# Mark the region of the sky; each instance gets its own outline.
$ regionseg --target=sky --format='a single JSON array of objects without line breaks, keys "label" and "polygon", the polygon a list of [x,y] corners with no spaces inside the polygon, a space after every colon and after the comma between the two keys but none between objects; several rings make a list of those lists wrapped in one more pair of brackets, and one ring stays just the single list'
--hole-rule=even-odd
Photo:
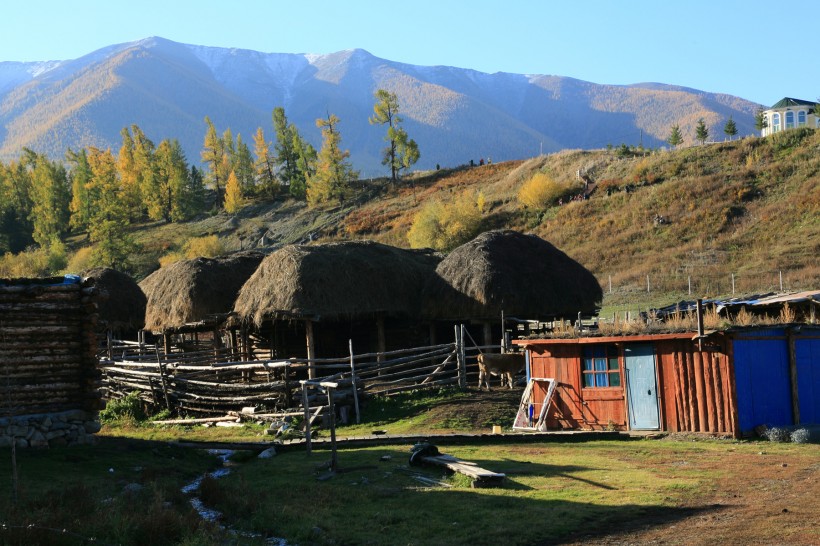
[{"label": "sky", "polygon": [[0,61],[34,61],[74,59],[106,46],[156,36],[187,44],[250,49],[265,52],[322,54],[359,47],[383,59],[419,65],[445,65],[482,71],[565,76],[601,84],[664,83],[738,96],[768,106],[786,96],[807,100],[820,100],[820,28],[820,4],[815,0],[793,0],[787,3],[759,0],[406,0],[402,2],[361,0],[75,0],[38,0],[34,3],[20,2],[7,3],[1,8]]}]

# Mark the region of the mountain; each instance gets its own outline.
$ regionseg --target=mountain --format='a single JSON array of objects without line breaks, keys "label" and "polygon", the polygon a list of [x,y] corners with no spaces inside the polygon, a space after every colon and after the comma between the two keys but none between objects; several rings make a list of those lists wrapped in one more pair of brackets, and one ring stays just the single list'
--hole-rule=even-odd
[{"label": "mountain", "polygon": [[342,145],[351,151],[351,161],[366,177],[386,174],[379,159],[385,130],[369,125],[375,89],[384,88],[397,93],[407,133],[418,142],[422,157],[416,167],[455,166],[490,157],[495,161],[523,158],[564,149],[592,149],[622,144],[662,147],[672,125],[679,124],[685,139],[692,141],[697,120],[703,117],[714,140],[723,140],[722,125],[732,115],[741,136],[754,133],[753,115],[759,105],[737,97],[664,84],[602,85],[559,76],[500,73],[491,74],[446,66],[419,66],[384,60],[358,48],[324,55],[272,53],[181,44],[157,37],[110,46],[74,60],[23,63],[0,61],[0,159],[16,158],[23,146],[61,158],[67,148],[91,146],[119,148],[121,129],[135,123],[156,143],[165,138],[178,138],[192,163],[198,163],[205,131],[204,116],[209,116],[220,132],[228,128],[252,147],[252,136],[260,126],[273,141],[272,109],[283,105],[290,121],[318,148],[321,136],[314,121],[330,112],[341,118]]}]

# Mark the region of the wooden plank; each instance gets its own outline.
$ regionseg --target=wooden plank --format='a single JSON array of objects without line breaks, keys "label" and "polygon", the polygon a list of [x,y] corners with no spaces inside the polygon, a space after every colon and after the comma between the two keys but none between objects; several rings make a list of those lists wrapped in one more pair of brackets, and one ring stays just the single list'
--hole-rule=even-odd
[{"label": "wooden plank", "polygon": [[506,477],[504,473],[498,473],[478,467],[475,463],[463,460],[444,454],[436,456],[428,456],[420,457],[420,460],[425,463],[444,467],[450,470],[467,476],[473,479],[473,487],[483,487],[500,485]]}]

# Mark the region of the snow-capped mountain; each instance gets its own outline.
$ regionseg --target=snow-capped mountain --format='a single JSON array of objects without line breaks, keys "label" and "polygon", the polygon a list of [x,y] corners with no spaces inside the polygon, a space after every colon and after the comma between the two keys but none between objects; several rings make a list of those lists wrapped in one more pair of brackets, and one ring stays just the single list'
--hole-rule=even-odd
[{"label": "snow-capped mountain", "polygon": [[263,128],[269,141],[274,139],[271,117],[274,107],[283,106],[288,117],[308,140],[319,146],[321,137],[314,120],[333,112],[341,119],[342,146],[350,149],[353,165],[368,177],[386,173],[379,160],[385,130],[369,124],[376,89],[385,88],[398,94],[405,129],[418,142],[422,157],[416,167],[453,166],[488,157],[497,161],[531,156],[567,148],[597,148],[624,143],[652,147],[662,145],[672,125],[679,124],[685,136],[692,135],[698,118],[703,118],[716,135],[729,115],[735,119],[740,135],[753,133],[753,115],[758,105],[736,97],[663,84],[603,85],[558,76],[499,73],[492,74],[445,66],[417,66],[380,59],[359,48],[324,55],[273,53],[182,44],[155,37],[134,42],[109,46],[75,60],[28,63],[0,62],[0,158],[17,157],[24,146],[61,158],[68,147],[92,146],[119,148],[121,129],[136,123],[155,143],[165,138],[178,138],[192,163],[197,163],[205,132],[204,116],[210,117],[220,132],[229,129],[249,144],[258,126]]}]

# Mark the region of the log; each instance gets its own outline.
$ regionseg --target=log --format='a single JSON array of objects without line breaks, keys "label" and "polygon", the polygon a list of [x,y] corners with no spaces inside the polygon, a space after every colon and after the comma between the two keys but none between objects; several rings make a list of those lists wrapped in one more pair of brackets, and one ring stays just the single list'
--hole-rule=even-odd
[{"label": "log", "polygon": [[200,418],[186,419],[175,419],[167,420],[151,421],[151,424],[156,425],[185,425],[202,424],[222,422],[236,422],[238,418],[231,416],[225,416],[221,417]]}]

